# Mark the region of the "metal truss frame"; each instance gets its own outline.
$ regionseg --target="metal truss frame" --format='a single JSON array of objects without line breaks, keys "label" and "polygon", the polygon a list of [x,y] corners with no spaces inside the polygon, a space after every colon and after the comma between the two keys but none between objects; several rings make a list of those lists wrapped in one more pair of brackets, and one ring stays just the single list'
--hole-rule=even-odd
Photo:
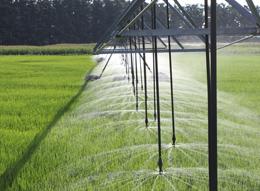
[{"label": "metal truss frame", "polygon": [[[144,0],[133,0],[128,7],[116,20],[97,44],[94,50],[94,54],[111,54],[100,76],[101,77],[107,66],[113,54],[122,54],[125,59],[126,72],[128,75],[128,80],[132,80],[133,92],[136,97],[136,108],[138,111],[138,84],[139,86],[138,74],[141,75],[142,90],[144,87],[145,109],[145,123],[147,128],[149,128],[149,121],[147,111],[148,107],[147,102],[147,70],[151,71],[153,75],[154,111],[154,118],[157,122],[158,132],[158,160],[159,174],[163,174],[163,167],[161,137],[160,100],[160,87],[158,65],[158,53],[169,53],[169,61],[171,93],[172,129],[172,141],[173,147],[176,143],[175,122],[173,92],[172,54],[176,52],[205,52],[205,59],[207,71],[208,126],[208,153],[209,191],[218,191],[217,133],[217,40],[217,36],[239,36],[243,35],[248,36],[221,47],[222,48],[234,44],[260,34],[260,16],[252,0],[246,0],[249,10],[242,6],[235,0],[226,0],[226,2],[239,12],[248,22],[249,27],[231,28],[217,28],[217,21],[216,0],[204,0],[204,26],[197,26],[192,18],[185,10],[178,0],[163,0],[166,5],[165,12],[166,26],[158,16],[157,0],[152,0],[148,3]],[[197,38],[206,46],[203,48],[186,48],[177,37],[192,36]],[[171,28],[170,23],[170,16],[171,12],[178,16],[185,24],[185,28]],[[153,53],[153,68],[150,69],[145,58],[147,53]],[[143,64],[138,72],[137,59],[138,54]],[[171,42],[175,42],[179,48],[172,48]],[[147,16],[151,23],[147,23]],[[106,47],[114,47],[114,49],[109,49]],[[130,56],[130,62],[126,59]]]}]

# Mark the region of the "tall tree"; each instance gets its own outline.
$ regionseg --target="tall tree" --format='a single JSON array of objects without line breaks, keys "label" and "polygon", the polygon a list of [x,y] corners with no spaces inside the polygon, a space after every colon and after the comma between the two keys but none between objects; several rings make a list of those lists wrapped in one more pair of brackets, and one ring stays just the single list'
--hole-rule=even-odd
[{"label": "tall tree", "polygon": [[[58,43],[81,43],[96,42],[103,34],[106,30],[124,9],[125,7],[129,5],[129,0],[0,0],[0,44],[31,44],[38,45]],[[232,27],[247,26],[246,20],[233,8],[225,4],[220,4],[217,6],[218,16],[218,27]],[[198,27],[203,26],[203,9],[201,5],[189,5],[184,8],[190,15]],[[185,24],[176,13],[171,13],[171,27],[184,28]],[[165,6],[161,3],[158,8],[159,19],[165,24]],[[145,19],[149,25],[150,23],[150,17],[148,20],[146,14]]]}]

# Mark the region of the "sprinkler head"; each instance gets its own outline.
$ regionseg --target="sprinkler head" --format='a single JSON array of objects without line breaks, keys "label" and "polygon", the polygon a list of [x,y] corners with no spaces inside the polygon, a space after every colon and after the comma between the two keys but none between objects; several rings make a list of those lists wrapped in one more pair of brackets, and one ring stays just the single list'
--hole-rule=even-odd
[{"label": "sprinkler head", "polygon": [[97,59],[96,57],[96,62],[99,63],[100,63],[105,60],[103,57],[98,57]]},{"label": "sprinkler head", "polygon": [[147,117],[145,120],[146,127],[148,128],[148,122],[149,124]]},{"label": "sprinkler head", "polygon": [[174,148],[176,144],[176,137],[174,135],[172,138],[172,144]]},{"label": "sprinkler head", "polygon": [[160,176],[163,172],[162,168],[163,166],[163,162],[161,158],[159,158],[158,162],[159,172]]},{"label": "sprinkler head", "polygon": [[158,120],[157,119],[157,116],[155,112],[154,114],[154,121]]},{"label": "sprinkler head", "polygon": [[99,77],[101,76],[94,75],[90,75],[86,77],[86,80],[89,81],[95,81],[101,78]]}]

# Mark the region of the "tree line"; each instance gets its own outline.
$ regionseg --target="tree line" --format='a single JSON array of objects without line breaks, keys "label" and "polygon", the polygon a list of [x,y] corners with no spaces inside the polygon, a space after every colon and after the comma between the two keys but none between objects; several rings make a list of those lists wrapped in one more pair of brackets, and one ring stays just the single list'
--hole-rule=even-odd
[{"label": "tree line", "polygon": [[[129,0],[0,0],[0,44],[5,45],[23,44],[34,45],[40,45],[62,43],[85,43],[96,42],[124,9],[129,4]],[[233,27],[247,25],[246,20],[242,17],[230,6],[223,4],[218,4],[218,25],[221,27]],[[191,16],[198,26],[203,26],[203,5],[189,5],[184,8]],[[185,27],[185,23],[182,22],[178,15],[172,14],[172,26],[177,27]],[[159,16],[163,24],[165,21],[165,16],[163,11],[159,11]],[[165,9],[165,6],[161,5],[160,4],[159,9]]]},{"label": "tree line", "polygon": [[0,44],[29,44],[36,45],[60,43],[80,43],[95,42],[109,25],[113,22],[113,20],[122,9],[124,8],[125,4],[124,0],[0,0]]}]

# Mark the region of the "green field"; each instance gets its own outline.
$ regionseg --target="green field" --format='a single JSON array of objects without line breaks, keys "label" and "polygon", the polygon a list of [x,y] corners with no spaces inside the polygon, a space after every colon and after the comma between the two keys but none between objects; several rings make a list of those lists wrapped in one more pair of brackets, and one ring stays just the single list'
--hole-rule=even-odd
[{"label": "green field", "polygon": [[[37,147],[30,152],[29,157],[14,163],[15,168],[11,168],[6,174],[2,175],[0,181],[6,190],[22,190],[26,191],[47,190],[167,190],[181,191],[186,190],[208,190],[207,130],[207,105],[205,79],[206,80],[204,54],[174,54],[174,93],[175,101],[177,144],[175,148],[170,145],[171,137],[170,102],[167,55],[160,56],[160,64],[159,69],[162,77],[161,84],[162,134],[164,171],[163,175],[158,175],[157,162],[157,145],[156,124],[153,120],[153,104],[152,79],[149,72],[149,129],[144,128],[144,101],[143,92],[139,88],[140,96],[139,111],[135,112],[135,98],[132,93],[132,88],[124,73],[125,69],[120,63],[120,56],[114,56],[102,79],[88,83],[79,98],[51,129],[41,137]],[[219,51],[218,80],[218,107],[219,179],[219,190],[236,191],[251,191],[260,190],[260,153],[259,144],[260,104],[260,89],[259,85],[260,75],[260,56],[251,51],[247,53],[242,45]],[[88,65],[82,65],[86,68],[74,67],[75,71],[81,72],[81,75],[76,75],[78,84],[73,93],[78,91],[82,82],[82,77],[86,73]],[[10,133],[6,143],[15,149],[17,140],[21,140]],[[99,74],[104,64],[96,66],[92,74]],[[52,67],[55,62],[40,63],[44,66]],[[7,75],[11,72],[6,67],[0,71]],[[18,57],[6,57],[6,61],[10,62]],[[67,78],[70,72],[60,76],[60,80]],[[22,86],[19,80],[14,82],[22,90]],[[65,63],[71,58],[77,60],[73,57],[68,57],[60,63]],[[55,74],[59,68],[57,66],[52,68]],[[254,45],[255,52],[259,52],[260,48]],[[19,76],[19,71],[14,71],[13,76]],[[66,104],[58,99],[61,106]],[[46,78],[44,83],[48,83],[50,78]],[[27,79],[31,84],[36,81]],[[152,57],[148,56],[150,65]],[[28,138],[26,146],[32,139]],[[21,97],[26,93],[18,93]],[[44,114],[50,112],[43,109]],[[80,59],[87,57],[75,57]],[[60,92],[54,95],[60,96]],[[15,128],[20,130],[19,125]],[[28,61],[22,64],[29,64]],[[5,92],[10,88],[6,87]],[[68,81],[63,83],[67,85]]]},{"label": "green field", "polygon": [[26,45],[2,46],[0,44],[0,55],[79,55],[92,54],[92,51],[94,47],[94,44],[53,44],[55,45],[37,46],[24,46]]},{"label": "green field", "polygon": [[[77,94],[84,83],[85,74],[89,72],[94,65],[90,57],[86,56],[2,56],[0,59],[0,135],[0,174],[8,173],[16,168],[19,169],[29,158],[32,153],[37,147],[40,142],[52,127],[61,115],[66,111],[73,100],[73,96]],[[5,180],[1,178],[1,187]]]},{"label": "green field", "polygon": [[[260,113],[260,88],[259,84],[260,76],[260,44],[253,44],[251,45],[246,43],[241,45],[235,45],[231,47],[223,49],[219,51],[218,80],[218,89],[225,92],[230,93],[237,99],[236,102],[253,110]],[[176,58],[177,64],[182,64],[182,70],[193,75],[193,77],[204,83],[206,82],[205,74],[205,70],[204,55],[189,53],[184,56],[179,56]]]}]

